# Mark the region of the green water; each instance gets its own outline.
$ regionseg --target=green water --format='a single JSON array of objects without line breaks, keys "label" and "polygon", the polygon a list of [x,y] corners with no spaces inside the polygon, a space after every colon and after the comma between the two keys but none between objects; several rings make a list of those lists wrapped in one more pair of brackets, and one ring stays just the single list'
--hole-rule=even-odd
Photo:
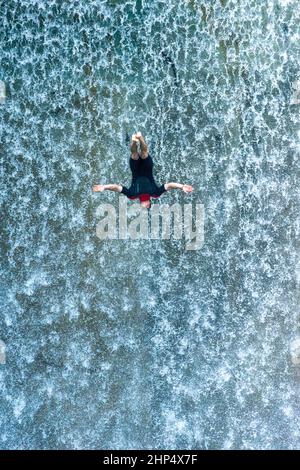
[{"label": "green water", "polygon": [[[0,104],[1,156],[1,297],[0,338],[6,344],[6,364],[0,364],[0,447],[6,449],[54,449],[63,448],[102,449],[159,448],[224,449],[299,448],[299,370],[291,362],[290,343],[299,336],[299,248],[297,243],[299,203],[299,105],[292,104],[295,80],[299,79],[299,10],[297,1],[258,0],[68,1],[0,0],[0,79],[6,84],[6,99]],[[119,207],[117,193],[91,194],[92,183],[130,184],[128,135],[140,129],[146,136],[155,164],[155,177],[160,184],[172,180],[193,184],[194,194],[169,193],[155,203],[202,203],[205,209],[204,244],[201,250],[187,252],[184,240],[101,240],[96,236],[97,208],[102,201]]]}]

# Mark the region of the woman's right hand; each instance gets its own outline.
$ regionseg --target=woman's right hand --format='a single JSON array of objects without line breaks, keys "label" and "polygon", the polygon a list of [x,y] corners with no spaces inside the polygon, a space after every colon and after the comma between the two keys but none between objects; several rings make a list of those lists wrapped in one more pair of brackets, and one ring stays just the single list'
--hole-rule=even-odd
[{"label": "woman's right hand", "polygon": [[190,185],[184,184],[182,188],[182,190],[186,193],[192,192],[194,188]]}]

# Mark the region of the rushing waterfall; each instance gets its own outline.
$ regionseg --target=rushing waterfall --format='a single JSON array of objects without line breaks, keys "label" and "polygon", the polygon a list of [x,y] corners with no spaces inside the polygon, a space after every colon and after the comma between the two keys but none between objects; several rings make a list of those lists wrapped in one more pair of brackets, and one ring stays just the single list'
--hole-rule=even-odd
[{"label": "rushing waterfall", "polygon": [[[1,180],[0,449],[130,449],[134,448],[213,449],[300,449],[300,368],[295,344],[299,346],[299,237],[300,69],[300,0],[1,0],[0,5],[0,132]],[[140,129],[150,145],[158,182],[177,181],[192,184],[196,190],[190,195],[170,192],[155,203],[202,203],[205,210],[204,243],[201,249],[187,252],[184,240],[101,240],[96,236],[97,208],[101,202],[118,206],[119,195],[111,193],[92,194],[93,183],[129,183],[129,136]]]}]

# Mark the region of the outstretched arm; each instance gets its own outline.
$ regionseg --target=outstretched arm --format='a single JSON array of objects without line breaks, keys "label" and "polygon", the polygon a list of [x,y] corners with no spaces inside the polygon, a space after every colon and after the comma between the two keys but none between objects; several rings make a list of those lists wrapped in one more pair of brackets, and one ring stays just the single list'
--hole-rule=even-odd
[{"label": "outstretched arm", "polygon": [[192,192],[194,188],[190,185],[177,183],[171,182],[169,183],[165,183],[164,186],[167,191],[173,189],[179,189],[185,192],[186,193]]},{"label": "outstretched arm", "polygon": [[105,190],[110,190],[116,192],[121,192],[122,190],[122,185],[116,184],[108,184],[104,185],[94,185],[93,188],[93,192],[101,192]]}]

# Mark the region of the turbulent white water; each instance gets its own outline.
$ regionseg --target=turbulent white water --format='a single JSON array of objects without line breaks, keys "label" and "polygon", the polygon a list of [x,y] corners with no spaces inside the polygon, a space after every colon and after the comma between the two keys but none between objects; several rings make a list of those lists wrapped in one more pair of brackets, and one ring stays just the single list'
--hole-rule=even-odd
[{"label": "turbulent white water", "polygon": [[[5,96],[0,99],[1,161],[1,297],[0,340],[6,344],[6,364],[0,364],[0,447],[4,449],[39,448],[93,448],[300,449],[299,366],[291,359],[290,344],[299,337],[299,170],[300,132],[297,82],[300,78],[300,12],[298,0],[76,0],[4,0],[0,2],[0,78]],[[205,243],[201,250],[188,252],[182,240],[99,240],[96,235],[96,210],[99,202],[119,203],[115,193],[91,194],[92,183],[129,183],[128,135],[140,129],[148,139],[158,182],[185,181],[194,185],[194,194],[168,193],[159,202],[203,202],[205,209]]]}]

